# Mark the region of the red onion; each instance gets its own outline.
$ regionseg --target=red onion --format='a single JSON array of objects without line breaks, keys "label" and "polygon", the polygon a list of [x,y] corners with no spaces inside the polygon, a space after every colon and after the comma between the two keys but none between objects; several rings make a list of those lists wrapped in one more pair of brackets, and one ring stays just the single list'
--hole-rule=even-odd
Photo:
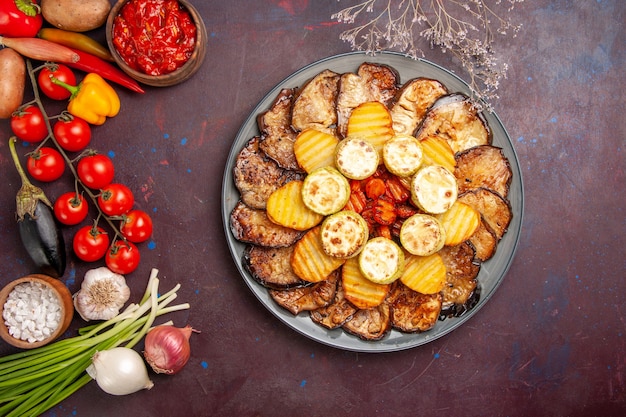
[{"label": "red onion", "polygon": [[144,357],[153,370],[157,373],[174,374],[180,371],[188,361],[190,356],[190,350],[189,339],[192,332],[196,331],[189,324],[184,328],[179,328],[167,325],[162,325],[154,328],[147,333],[145,340],[145,344]]}]

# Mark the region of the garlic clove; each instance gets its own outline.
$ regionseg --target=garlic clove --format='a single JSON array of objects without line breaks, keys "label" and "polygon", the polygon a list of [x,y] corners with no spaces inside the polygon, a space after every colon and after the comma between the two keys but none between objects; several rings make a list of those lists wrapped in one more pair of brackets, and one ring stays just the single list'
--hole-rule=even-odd
[{"label": "garlic clove", "polygon": [[130,296],[130,288],[127,286],[125,278],[121,275],[113,272],[106,267],[101,267],[90,270],[86,273],[82,283],[81,288],[73,297],[74,305],[75,309],[85,321],[96,320],[108,320],[118,315],[120,310],[124,305]]}]

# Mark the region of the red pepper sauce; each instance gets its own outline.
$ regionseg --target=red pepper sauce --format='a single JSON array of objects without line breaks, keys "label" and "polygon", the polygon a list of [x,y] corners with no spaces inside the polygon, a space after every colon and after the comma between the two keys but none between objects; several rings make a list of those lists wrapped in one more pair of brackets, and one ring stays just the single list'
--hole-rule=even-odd
[{"label": "red pepper sauce", "polygon": [[113,29],[113,42],[117,51],[127,64],[132,68],[148,75],[162,75],[170,73],[183,66],[194,52],[196,40],[196,27],[190,15],[180,4],[177,0],[130,0],[122,8],[114,20]]}]

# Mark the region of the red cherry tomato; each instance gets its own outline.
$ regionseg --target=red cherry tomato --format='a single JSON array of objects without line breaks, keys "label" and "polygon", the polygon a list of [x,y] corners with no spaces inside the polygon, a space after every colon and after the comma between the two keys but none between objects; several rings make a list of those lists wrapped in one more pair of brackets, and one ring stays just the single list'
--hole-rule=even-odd
[{"label": "red cherry tomato", "polygon": [[122,275],[131,273],[138,267],[140,260],[140,253],[137,247],[132,242],[117,240],[106,253],[105,260],[106,266],[112,271]]},{"label": "red cherry tomato", "polygon": [[88,187],[94,189],[101,189],[108,185],[112,182],[114,175],[114,165],[110,158],[105,155],[99,154],[94,154],[83,157],[79,161],[76,168],[79,179]]},{"label": "red cherry tomato", "polygon": [[97,226],[89,225],[81,228],[75,234],[73,241],[73,250],[77,257],[82,260],[88,262],[93,262],[102,258],[108,250],[110,240],[105,230]]},{"label": "red cherry tomato", "polygon": [[141,210],[136,209],[128,212],[124,217],[121,223],[120,230],[121,234],[130,242],[138,243],[146,241],[152,235],[153,225],[151,217],[145,212]]},{"label": "red cherry tomato", "polygon": [[20,7],[24,10],[20,10],[17,6],[17,1],[0,1],[0,35],[10,37],[26,37],[30,38],[35,37],[42,26],[43,20],[41,10],[34,1],[20,1]]},{"label": "red cherry tomato", "polygon": [[62,224],[69,225],[75,225],[80,223],[87,217],[89,209],[88,204],[82,195],[75,192],[66,192],[57,198],[54,204],[53,208],[55,216]]},{"label": "red cherry tomato", "polygon": [[61,64],[54,63],[52,64],[48,64],[38,73],[38,83],[41,91],[48,97],[55,100],[63,100],[67,99],[71,96],[71,92],[67,89],[52,82],[51,77],[53,77],[71,86],[76,86],[76,78],[73,72],[68,66]]},{"label": "red cherry tomato", "polygon": [[30,105],[25,108],[13,114],[11,118],[10,125],[13,132],[17,137],[24,141],[33,143],[41,141],[48,136],[48,132],[44,117],[38,106],[34,105]]},{"label": "red cherry tomato", "polygon": [[46,147],[42,147],[28,156],[26,164],[27,170],[32,177],[38,181],[47,182],[55,181],[63,175],[65,168],[65,162],[62,155],[55,148]]},{"label": "red cherry tomato", "polygon": [[60,146],[65,150],[71,152],[77,152],[83,150],[89,145],[91,138],[91,127],[86,121],[78,117],[72,116],[65,118],[60,118],[53,127],[53,132],[56,139]]},{"label": "red cherry tomato", "polygon": [[131,190],[125,185],[117,183],[112,183],[101,189],[101,193],[98,197],[98,204],[103,213],[109,216],[119,216],[124,214],[131,210],[134,204],[134,196]]}]

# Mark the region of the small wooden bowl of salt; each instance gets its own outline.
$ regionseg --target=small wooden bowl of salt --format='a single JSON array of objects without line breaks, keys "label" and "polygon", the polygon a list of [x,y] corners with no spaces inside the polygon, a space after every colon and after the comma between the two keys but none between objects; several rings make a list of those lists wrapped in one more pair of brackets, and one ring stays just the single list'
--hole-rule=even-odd
[{"label": "small wooden bowl of salt", "polygon": [[22,349],[32,349],[48,344],[56,339],[67,330],[73,318],[74,310],[71,293],[64,283],[58,279],[42,274],[33,274],[12,281],[0,291],[0,305],[2,309],[2,318],[0,322],[0,337],[8,343]]}]

